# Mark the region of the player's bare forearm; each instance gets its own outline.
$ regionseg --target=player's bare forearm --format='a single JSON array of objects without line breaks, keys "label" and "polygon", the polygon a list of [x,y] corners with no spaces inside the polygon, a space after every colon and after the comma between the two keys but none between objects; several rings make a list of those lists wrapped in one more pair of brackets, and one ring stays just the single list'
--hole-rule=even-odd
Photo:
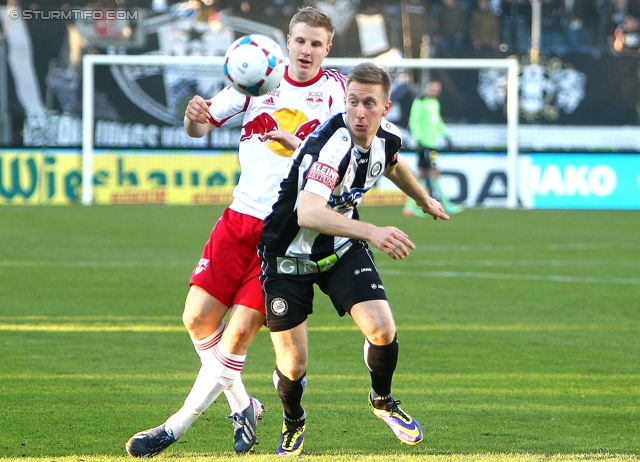
[{"label": "player's bare forearm", "polygon": [[407,195],[415,200],[417,204],[426,202],[427,192],[419,184],[416,180],[409,166],[404,158],[400,155],[398,155],[398,162],[394,165],[389,167],[385,170],[384,175],[403,191]]},{"label": "player's bare forearm", "polygon": [[416,204],[426,213],[432,215],[434,219],[441,219],[446,220],[450,218],[444,211],[444,209],[440,203],[429,195],[424,188],[422,188],[415,178],[405,159],[399,155],[398,162],[394,165],[387,168],[384,175],[406,194],[410,197],[415,200]]},{"label": "player's bare forearm", "polygon": [[329,208],[325,199],[315,194],[305,191],[301,191],[298,203],[298,223],[301,227],[329,235],[369,241],[373,245],[394,259],[400,259],[408,256],[410,248],[414,250],[415,246],[404,232],[394,227],[378,227],[372,224],[348,218]]},{"label": "player's bare forearm", "polygon": [[297,211],[298,215],[298,224],[303,228],[308,229],[329,235],[357,239],[367,240],[373,225],[356,220],[352,220],[329,208],[325,199],[313,193],[304,190],[300,192]]},{"label": "player's bare forearm", "polygon": [[204,136],[213,128],[213,124],[209,121],[210,115],[208,109],[211,104],[211,100],[206,100],[200,96],[196,95],[190,101],[185,111],[185,114],[183,122],[186,133],[191,137],[200,138]]},{"label": "player's bare forearm", "polygon": [[190,137],[197,138],[201,138],[207,134],[214,126],[208,122],[208,124],[202,124],[194,122],[190,120],[185,117],[184,122],[184,127],[186,132]]},{"label": "player's bare forearm", "polygon": [[293,151],[300,145],[302,141],[297,137],[293,134],[285,130],[274,130],[264,134],[264,135],[260,137],[260,140],[264,142],[269,141],[277,141],[285,148]]}]

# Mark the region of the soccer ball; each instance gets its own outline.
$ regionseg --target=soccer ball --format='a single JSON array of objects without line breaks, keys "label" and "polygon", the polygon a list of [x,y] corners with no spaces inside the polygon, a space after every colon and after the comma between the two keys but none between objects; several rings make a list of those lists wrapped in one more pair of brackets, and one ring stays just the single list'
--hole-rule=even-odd
[{"label": "soccer ball", "polygon": [[230,46],[226,53],[223,69],[226,77],[232,87],[241,93],[248,96],[260,96],[266,94],[278,86],[285,72],[284,56],[280,46],[270,38],[262,35],[252,34],[238,39]]}]

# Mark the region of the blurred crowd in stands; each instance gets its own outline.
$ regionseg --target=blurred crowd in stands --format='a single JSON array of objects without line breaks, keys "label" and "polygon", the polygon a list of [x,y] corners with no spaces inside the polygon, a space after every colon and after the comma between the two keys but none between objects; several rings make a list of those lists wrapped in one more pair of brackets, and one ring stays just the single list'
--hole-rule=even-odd
[{"label": "blurred crowd in stands", "polygon": [[[640,2],[636,0],[540,0],[541,4],[541,51],[559,54],[572,52],[589,53],[608,51],[614,53],[629,53],[638,54],[640,46]],[[470,23],[461,27],[468,30],[474,50],[483,49],[503,49],[507,47],[520,51],[529,49],[532,19],[531,14],[532,10],[529,0],[477,0],[477,5],[473,7],[464,4],[464,0],[442,0],[446,6],[438,13],[447,17],[457,8],[463,10],[458,13],[461,22],[470,17]],[[500,30],[500,39],[496,40],[495,30]],[[436,17],[435,36],[438,30],[438,17]],[[477,46],[475,36],[481,36]],[[448,20],[440,20],[440,25]],[[460,1],[460,7],[455,6]]]},{"label": "blurred crowd in stands", "polygon": [[[203,8],[253,20],[279,28],[286,34],[289,19],[300,5],[311,4],[321,9],[328,8],[338,16],[343,27],[337,28],[332,56],[360,56],[358,30],[353,18],[355,14],[383,15],[390,45],[403,50],[406,57],[459,57],[494,56],[501,53],[527,52],[531,49],[532,7],[530,0],[322,0],[317,1],[279,0],[185,0],[197,3]],[[640,55],[640,0],[540,0],[541,8],[540,35],[540,52],[552,54],[578,53]],[[85,0],[39,0],[39,3],[28,0],[8,0],[25,8],[35,9],[88,7],[133,9],[145,8],[152,14],[163,14],[178,2],[174,0],[107,0],[89,3]]]}]

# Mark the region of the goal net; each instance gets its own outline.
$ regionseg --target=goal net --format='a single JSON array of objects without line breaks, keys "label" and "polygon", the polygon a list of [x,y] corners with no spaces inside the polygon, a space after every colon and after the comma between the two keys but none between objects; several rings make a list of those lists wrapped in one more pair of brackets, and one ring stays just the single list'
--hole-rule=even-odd
[{"label": "goal net", "polygon": [[[187,102],[195,94],[210,98],[225,85],[221,57],[89,54],[83,58],[82,166],[81,197],[82,204],[137,203],[187,204],[228,204],[239,174],[237,148],[242,128],[241,119],[231,120],[201,139],[187,137],[182,126],[182,119]],[[375,62],[390,71],[393,80],[392,95],[393,107],[387,118],[403,131],[403,155],[415,166],[414,144],[406,127],[411,101],[423,88],[427,80],[436,78],[444,84],[441,99],[442,113],[451,137],[452,146],[439,145],[438,165],[443,193],[450,200],[468,206],[516,207],[518,186],[517,166],[518,152],[518,63],[516,59],[387,59],[375,58]],[[388,181],[381,181],[367,196],[366,204],[399,204],[404,202],[404,195]],[[345,75],[352,66],[372,59],[327,58],[323,67],[340,69]]]}]

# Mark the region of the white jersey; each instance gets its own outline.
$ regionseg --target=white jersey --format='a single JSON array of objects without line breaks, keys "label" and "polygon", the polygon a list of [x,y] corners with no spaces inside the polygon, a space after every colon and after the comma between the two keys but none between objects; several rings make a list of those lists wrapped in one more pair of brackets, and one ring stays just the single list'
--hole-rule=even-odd
[{"label": "white jersey", "polygon": [[273,207],[273,211],[265,220],[261,238],[261,250],[272,255],[294,257],[314,261],[318,261],[332,255],[350,239],[344,237],[328,235],[299,227],[297,207],[300,191],[305,190],[325,199],[329,208],[351,219],[358,219],[357,205],[361,202],[365,193],[370,190],[389,166],[396,165],[402,141],[399,129],[383,118],[370,147],[366,150],[356,146],[346,126],[346,115],[342,114],[332,118],[302,144],[297,151],[281,185],[280,195]]},{"label": "white jersey", "polygon": [[345,77],[337,71],[320,69],[318,75],[309,82],[301,83],[291,80],[285,71],[285,76],[277,88],[264,96],[248,98],[228,86],[213,97],[209,110],[211,122],[218,127],[237,114],[244,113],[239,149],[239,160],[241,171],[240,179],[233,192],[233,199],[230,208],[238,212],[263,219],[269,214],[278,196],[279,187],[293,151],[286,149],[276,141],[262,142],[259,137],[268,132],[277,129],[289,131],[303,141],[319,125],[334,115],[344,111]]}]

